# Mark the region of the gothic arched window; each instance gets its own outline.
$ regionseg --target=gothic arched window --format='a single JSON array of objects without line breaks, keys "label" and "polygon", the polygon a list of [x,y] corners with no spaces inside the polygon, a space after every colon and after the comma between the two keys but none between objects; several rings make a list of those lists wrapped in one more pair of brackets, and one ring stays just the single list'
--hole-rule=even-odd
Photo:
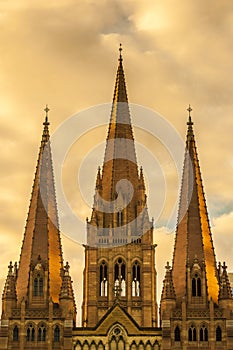
[{"label": "gothic arched window", "polygon": [[34,278],[33,285],[33,296],[43,296],[43,283],[44,285],[43,279],[40,275],[36,275],[38,276]]},{"label": "gothic arched window", "polygon": [[116,263],[115,262],[114,271],[114,292],[115,296],[119,296],[118,295],[125,297],[123,296],[126,296],[126,266],[122,259],[120,258],[119,257]]},{"label": "gothic arched window", "polygon": [[216,331],[216,341],[222,341],[222,331],[220,326],[217,326]]},{"label": "gothic arched window", "polygon": [[136,350],[137,348],[137,346],[135,340],[134,340],[130,346],[130,350]]},{"label": "gothic arched window", "polygon": [[29,324],[29,325],[26,332],[26,339],[28,342],[31,341],[35,341],[35,329],[32,324]]},{"label": "gothic arched window", "polygon": [[87,341],[88,340],[85,340],[82,347],[83,350],[89,350],[89,345]]},{"label": "gothic arched window", "polygon": [[123,337],[120,337],[117,344],[117,350],[124,350],[125,348],[125,343]]},{"label": "gothic arched window", "polygon": [[140,296],[140,266],[137,260],[133,265],[132,270],[132,295],[133,297],[137,297]]},{"label": "gothic arched window", "polygon": [[104,346],[102,341],[100,341],[98,345],[98,350],[104,350],[105,348],[105,346]]},{"label": "gothic arched window", "polygon": [[192,279],[192,296],[199,296],[200,298],[201,294],[201,280],[200,278],[196,273]]},{"label": "gothic arched window", "polygon": [[144,350],[145,348],[143,341],[141,339],[140,343],[139,341],[138,350]]},{"label": "gothic arched window", "polygon": [[13,328],[13,341],[18,341],[19,339],[19,329],[17,325]]},{"label": "gothic arched window", "polygon": [[36,296],[38,295],[38,279],[37,276],[34,280],[33,291],[33,295]]},{"label": "gothic arched window", "polygon": [[176,326],[175,330],[174,331],[174,337],[175,341],[180,341],[180,330],[179,326]]},{"label": "gothic arched window", "polygon": [[205,325],[201,325],[203,326],[200,328],[200,341],[208,341],[208,330],[206,326]]},{"label": "gothic arched window", "polygon": [[197,341],[197,337],[196,328],[192,325],[191,325],[188,331],[188,340],[191,341]]},{"label": "gothic arched window", "polygon": [[119,210],[117,213],[117,222],[118,226],[122,226],[123,224],[123,211]]},{"label": "gothic arched window", "polygon": [[95,341],[92,341],[90,346],[90,350],[96,350],[97,348]]},{"label": "gothic arched window", "polygon": [[115,334],[110,338],[109,345],[109,350],[125,350],[125,341],[122,335],[121,334],[121,329],[118,327],[116,327],[113,332]]},{"label": "gothic arched window", "polygon": [[56,325],[56,327],[54,329],[54,342],[60,342],[60,329],[58,325]]},{"label": "gothic arched window", "polygon": [[45,341],[46,339],[46,328],[44,324],[41,324],[38,329],[38,341]]},{"label": "gothic arched window", "polygon": [[108,271],[107,266],[105,261],[102,261],[101,265],[100,266],[100,296],[107,296],[108,294]]}]

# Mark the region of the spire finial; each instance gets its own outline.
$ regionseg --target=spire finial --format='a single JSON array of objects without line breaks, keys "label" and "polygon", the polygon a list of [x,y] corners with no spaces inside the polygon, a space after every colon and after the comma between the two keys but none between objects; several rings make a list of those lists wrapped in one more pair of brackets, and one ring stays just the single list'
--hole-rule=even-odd
[{"label": "spire finial", "polygon": [[189,114],[189,120],[187,124],[187,125],[191,125],[192,127],[193,123],[191,117],[192,108],[191,107],[189,103],[189,108],[188,106],[187,110]]},{"label": "spire finial", "polygon": [[119,49],[119,54],[120,52],[119,56],[119,60],[121,63],[123,59],[122,56],[122,52],[123,48],[122,50],[122,45],[120,42]]},{"label": "spire finial", "polygon": [[48,113],[50,110],[48,107],[47,103],[46,106],[44,110],[46,114],[45,119],[44,125],[49,125],[48,120]]},{"label": "spire finial", "polygon": [[167,262],[167,263],[165,267],[167,271],[170,271],[171,267],[168,261]]}]

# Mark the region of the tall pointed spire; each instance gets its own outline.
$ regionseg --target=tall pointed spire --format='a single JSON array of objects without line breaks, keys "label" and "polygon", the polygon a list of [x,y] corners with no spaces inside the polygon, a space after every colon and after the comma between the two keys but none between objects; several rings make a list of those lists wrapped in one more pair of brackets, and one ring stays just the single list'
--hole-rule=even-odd
[{"label": "tall pointed spire", "polygon": [[[122,48],[120,45],[120,53],[113,98],[111,115],[110,120],[107,139],[104,162],[103,169],[103,177],[102,181],[103,185],[103,199],[110,201],[115,199],[116,187],[117,182],[122,179],[138,179],[138,174],[136,157],[133,134],[129,109],[127,93],[123,67]],[[123,168],[125,172],[121,172]]]},{"label": "tall pointed spire", "polygon": [[31,270],[37,266],[43,266],[44,270],[48,271],[48,286],[49,294],[54,302],[58,302],[59,298],[59,293],[61,285],[61,279],[60,272],[63,267],[63,262],[59,228],[53,171],[51,151],[49,137],[48,106],[45,107],[45,118],[40,149],[38,158],[28,214],[22,247],[16,284],[17,295],[19,303],[27,296],[29,285],[29,275]]},{"label": "tall pointed spire", "polygon": [[181,189],[179,210],[173,259],[173,279],[177,301],[181,302],[182,298],[186,295],[186,278],[187,266],[192,266],[197,260],[203,268],[205,275],[207,288],[208,298],[212,298],[214,302],[217,302],[219,289],[215,256],[211,232],[209,222],[206,203],[198,157],[193,130],[193,123],[191,117],[191,106],[188,107],[189,116],[187,124],[188,125],[182,183]]},{"label": "tall pointed spire", "polygon": [[[102,169],[98,168],[94,198],[94,202],[91,219],[87,221],[87,243],[85,250],[84,289],[82,311],[83,326],[96,326],[107,310],[115,304],[117,299],[120,304],[123,299],[124,308],[133,316],[140,326],[155,326],[157,318],[156,287],[155,256],[155,246],[153,242],[153,224],[149,218],[146,202],[145,184],[142,170],[138,171],[132,126],[129,109],[123,65],[122,48],[120,45],[120,53],[119,57],[109,125],[106,143],[104,162]],[[136,302],[135,297],[140,306],[135,308]]]},{"label": "tall pointed spire", "polygon": [[[98,170],[96,185],[97,194],[95,196],[94,206],[92,215],[91,224],[96,227],[107,228],[114,228],[125,225],[137,219],[142,211],[147,211],[145,189],[143,175],[139,174],[136,156],[134,140],[130,114],[127,93],[124,71],[123,67],[122,46],[120,45],[117,71],[113,97],[111,114],[110,119],[106,143],[104,162],[102,169],[102,173]],[[140,225],[140,229],[144,225],[143,221],[148,221],[148,215],[143,212]],[[100,205],[101,200],[108,205]],[[151,225],[147,222],[147,230]],[[93,235],[89,240],[93,243]],[[135,228],[134,235],[137,235]],[[120,215],[120,220],[116,217]],[[127,231],[127,236],[130,236]]]}]

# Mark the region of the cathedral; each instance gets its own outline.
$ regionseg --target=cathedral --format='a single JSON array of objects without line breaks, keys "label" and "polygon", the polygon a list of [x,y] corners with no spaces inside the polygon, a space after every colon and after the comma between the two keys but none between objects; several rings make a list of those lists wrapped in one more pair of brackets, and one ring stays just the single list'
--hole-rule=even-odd
[{"label": "cathedral", "polygon": [[103,164],[97,172],[92,213],[86,224],[85,264],[83,278],[82,324],[76,327],[76,306],[68,262],[64,262],[59,224],[49,131],[48,107],[46,112],[41,141],[19,262],[14,264],[10,261],[2,296],[2,309],[0,333],[0,349],[22,350],[26,349],[55,350],[160,350],[190,349],[233,350],[233,299],[225,262],[217,265],[209,221],[196,144],[190,106],[188,110],[187,131],[180,199],[172,262],[165,267],[162,295],[157,306],[156,284],[155,249],[156,245],[153,238],[153,221],[149,218],[143,169],[138,167],[124,72],[121,46],[120,51]]}]

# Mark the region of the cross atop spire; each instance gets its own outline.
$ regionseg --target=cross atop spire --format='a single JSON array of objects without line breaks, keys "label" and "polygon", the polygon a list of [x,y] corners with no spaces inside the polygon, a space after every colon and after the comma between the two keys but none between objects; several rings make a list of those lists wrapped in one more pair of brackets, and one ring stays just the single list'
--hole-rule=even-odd
[{"label": "cross atop spire", "polygon": [[189,118],[191,118],[191,115],[192,109],[189,103],[189,108],[188,106],[187,110],[189,113]]},{"label": "cross atop spire", "polygon": [[123,59],[122,56],[122,52],[123,48],[122,50],[122,45],[120,42],[119,49],[119,60],[121,63]]},{"label": "cross atop spire", "polygon": [[189,113],[189,120],[187,124],[188,125],[193,125],[193,123],[191,117],[191,113],[193,109],[191,107],[189,103],[189,108],[188,106],[187,110]]},{"label": "cross atop spire", "polygon": [[189,103],[189,108],[188,106],[187,110],[189,114],[189,118],[187,123],[188,127],[188,136],[192,136],[193,134],[193,127],[192,129],[193,124],[191,116],[192,109]]},{"label": "cross atop spire", "polygon": [[44,110],[46,114],[45,117],[45,122],[42,124],[46,125],[49,125],[48,118],[48,113],[50,110],[48,107],[47,103],[46,106]]}]

